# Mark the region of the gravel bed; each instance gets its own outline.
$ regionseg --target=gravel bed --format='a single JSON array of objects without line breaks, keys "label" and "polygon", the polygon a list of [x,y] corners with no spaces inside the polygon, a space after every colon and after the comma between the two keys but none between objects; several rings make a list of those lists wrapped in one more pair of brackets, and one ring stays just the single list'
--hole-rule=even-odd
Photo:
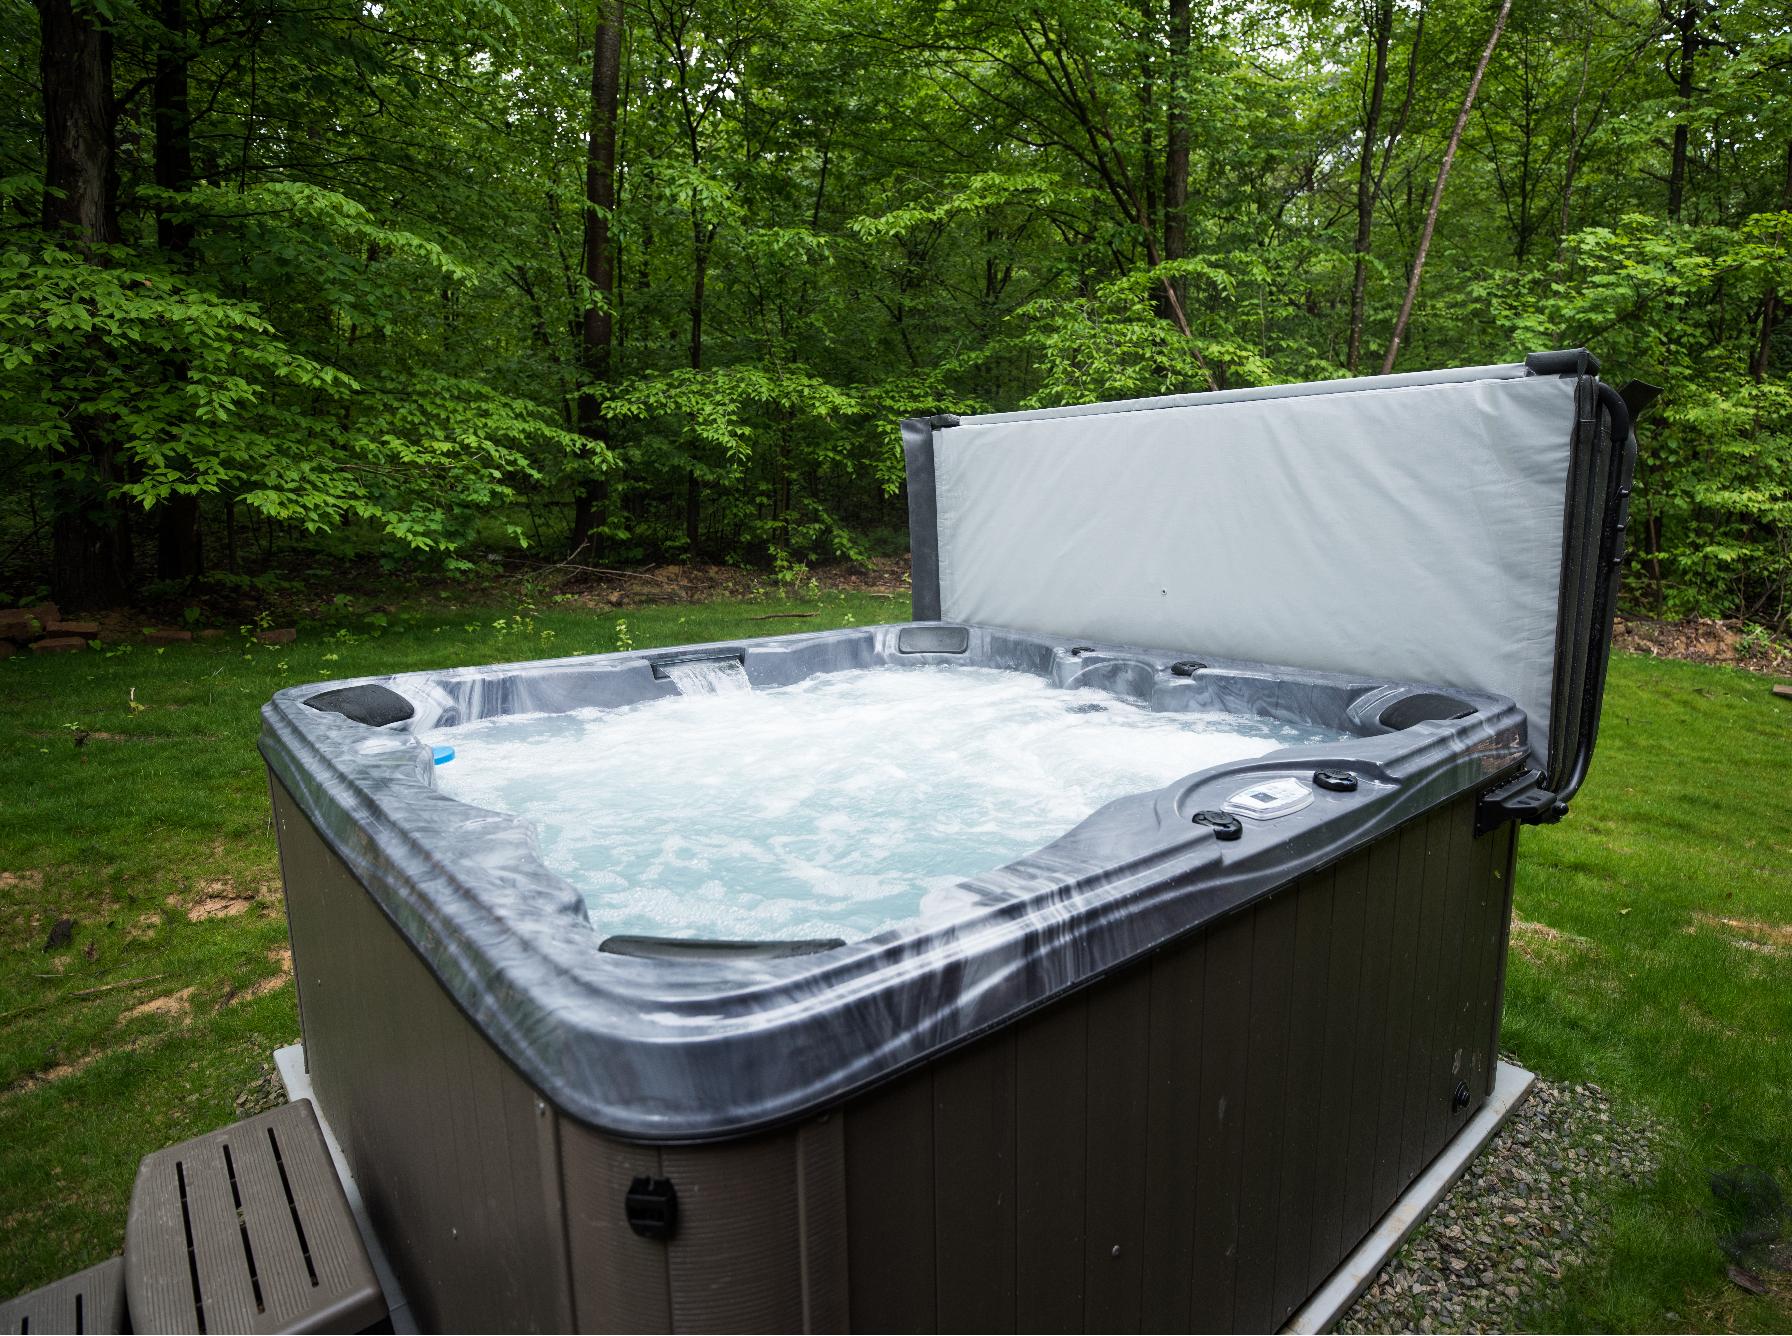
[{"label": "gravel bed", "polygon": [[1658,1169],[1657,1130],[1652,1124],[1618,1120],[1605,1093],[1596,1084],[1556,1085],[1538,1079],[1519,1108],[1430,1215],[1382,1269],[1370,1287],[1340,1319],[1336,1331],[1347,1333],[1428,1331],[1473,1332],[1513,1330],[1518,1315],[1564,1273],[1586,1259],[1606,1222],[1601,1206],[1609,1187],[1646,1181]]},{"label": "gravel bed", "polygon": [[263,1065],[255,1079],[236,1096],[235,1103],[236,1117],[240,1120],[286,1104],[288,1100],[283,1082],[274,1063],[270,1060]]}]

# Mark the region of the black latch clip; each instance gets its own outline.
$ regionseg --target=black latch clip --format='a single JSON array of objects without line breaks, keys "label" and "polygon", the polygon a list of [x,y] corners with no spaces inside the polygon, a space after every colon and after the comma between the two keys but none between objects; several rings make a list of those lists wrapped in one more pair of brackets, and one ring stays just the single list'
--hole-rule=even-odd
[{"label": "black latch clip", "polygon": [[1541,776],[1538,771],[1527,769],[1511,780],[1480,795],[1476,807],[1475,833],[1478,838],[1512,821],[1530,825],[1558,823],[1567,812],[1567,805],[1556,793],[1541,786]]},{"label": "black latch clip", "polygon": [[670,1179],[642,1176],[634,1178],[625,1196],[625,1215],[630,1228],[641,1237],[662,1241],[670,1240],[677,1230],[678,1204],[676,1191]]}]

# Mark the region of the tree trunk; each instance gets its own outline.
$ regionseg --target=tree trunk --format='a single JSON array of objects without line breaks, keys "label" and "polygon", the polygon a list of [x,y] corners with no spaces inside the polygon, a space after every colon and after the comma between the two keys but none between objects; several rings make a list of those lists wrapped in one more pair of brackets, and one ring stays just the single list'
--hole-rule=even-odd
[{"label": "tree trunk", "polygon": [[1685,0],[1675,24],[1679,36],[1677,86],[1680,104],[1672,142],[1672,153],[1668,189],[1667,213],[1670,220],[1677,223],[1681,220],[1689,146],[1689,128],[1688,119],[1694,86],[1694,64],[1699,45],[1697,26],[1698,10],[1695,0]]},{"label": "tree trunk", "polygon": [[[154,179],[157,186],[168,192],[188,191],[194,178],[189,101],[189,56],[185,0],[160,0],[160,18],[164,31],[158,42],[153,78],[155,152]],[[157,242],[164,251],[185,261],[194,235],[191,223],[173,216],[165,205],[157,206]]]},{"label": "tree trunk", "polygon": [[[164,31],[159,35],[152,81],[155,152],[153,170],[156,186],[173,194],[189,190],[194,176],[190,134],[189,61],[185,0],[160,0],[159,16]],[[172,495],[157,507],[157,579],[193,581],[204,573],[200,499],[194,495]],[[160,248],[179,269],[188,267],[193,233],[192,224],[163,202],[157,206],[157,237]],[[165,364],[170,381],[183,381],[188,371],[184,363],[172,360]]]},{"label": "tree trunk", "polygon": [[[713,227],[706,236],[697,216],[693,213],[694,260],[689,314],[690,320],[688,354],[690,367],[694,372],[702,369],[703,347],[703,325],[706,297],[706,283],[710,244],[714,235]],[[699,478],[693,470],[687,474],[685,505],[685,529],[691,559],[696,558],[700,535],[701,503]]]},{"label": "tree trunk", "polygon": [[[578,397],[578,432],[598,451],[609,444],[596,387],[611,378],[615,281],[610,225],[616,199],[615,172],[622,39],[624,18],[621,0],[603,0],[594,36],[591,87],[591,111],[586,154],[586,204],[583,233],[583,268],[587,297],[580,323],[580,362],[584,385]],[[581,481],[576,494],[571,547],[575,552],[587,546],[607,518],[608,482],[600,477]]]},{"label": "tree trunk", "polygon": [[[71,0],[37,0],[40,29],[40,69],[46,153],[42,221],[45,230],[85,253],[94,264],[105,264],[108,258],[101,249],[118,243],[111,35],[94,24],[91,11],[77,12]],[[64,608],[97,606],[120,601],[129,580],[126,535],[110,500],[117,480],[117,451],[107,424],[95,415],[77,412],[68,421],[72,439],[61,450],[62,475],[53,492],[51,588]]]},{"label": "tree trunk", "polygon": [[1502,4],[1467,91],[1441,162],[1403,300],[1382,367],[1383,375],[1393,371],[1415,302],[1447,179],[1479,89],[1511,11],[1513,0],[1502,0]]},{"label": "tree trunk", "polygon": [[1368,258],[1370,253],[1374,205],[1374,162],[1387,80],[1389,50],[1393,20],[1393,0],[1375,0],[1371,33],[1374,44],[1374,60],[1369,97],[1365,115],[1356,194],[1357,223],[1353,249],[1355,254],[1346,364],[1350,374],[1355,375],[1359,364],[1364,323]]},{"label": "tree trunk", "polygon": [[[1777,288],[1770,288],[1764,297],[1757,343],[1751,359],[1750,372],[1757,385],[1765,380],[1770,369],[1772,342],[1782,305],[1782,299]],[[1792,208],[1792,143],[1788,143],[1786,155],[1786,168],[1779,206],[1782,213]],[[1776,230],[1775,245],[1779,245],[1784,235]]]},{"label": "tree trunk", "polygon": [[1569,120],[1567,151],[1554,261],[1559,265],[1564,257],[1566,239],[1570,228],[1572,199],[1582,143],[1581,112],[1589,75],[1592,50],[1592,41],[1590,35],[1583,46],[1580,77]]},{"label": "tree trunk", "polygon": [[77,13],[72,0],[37,0],[41,35],[40,66],[46,145],[46,166],[42,218],[45,230],[72,233],[71,239],[84,249],[120,241],[116,205],[117,188],[112,81],[112,41],[109,33],[93,25],[91,9]]},{"label": "tree trunk", "polygon": [[1138,174],[1144,194],[1143,209],[1147,218],[1153,220],[1154,227],[1161,213],[1159,195],[1161,184],[1157,174],[1156,121],[1156,85],[1154,16],[1155,0],[1139,0],[1140,43],[1138,101],[1140,132],[1140,156]]},{"label": "tree trunk", "polygon": [[[1168,60],[1166,94],[1166,142],[1162,208],[1163,258],[1167,261],[1183,260],[1187,253],[1187,211],[1191,138],[1187,104],[1188,90],[1187,76],[1191,27],[1191,0],[1168,0]],[[1181,280],[1173,280],[1175,304],[1185,307],[1187,294]]]},{"label": "tree trunk", "polygon": [[183,580],[190,583],[202,575],[204,569],[200,498],[195,495],[174,494],[168,497],[157,508],[157,578],[161,580]]}]

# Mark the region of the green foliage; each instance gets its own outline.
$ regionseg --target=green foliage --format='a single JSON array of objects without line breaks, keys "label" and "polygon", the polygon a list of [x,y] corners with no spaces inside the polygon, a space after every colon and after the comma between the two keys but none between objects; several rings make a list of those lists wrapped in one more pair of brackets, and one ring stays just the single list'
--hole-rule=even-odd
[{"label": "green foliage", "polygon": [[[397,7],[180,4],[119,0],[94,13],[113,39],[119,184],[116,246],[46,235],[37,223],[46,167],[33,12],[5,11],[13,110],[0,121],[0,455],[23,485],[0,499],[0,559],[14,588],[51,584],[52,530],[70,514],[119,524],[159,552],[180,497],[197,495],[213,571],[245,515],[334,553],[424,552],[443,562],[526,541],[564,552],[578,511],[589,562],[691,557],[800,566],[899,542],[904,518],[896,418],[1344,375],[1358,271],[1362,277],[1361,370],[1380,366],[1454,112],[1488,32],[1490,7],[1456,0],[1218,2],[1191,11],[1185,41],[1167,1],[929,6],[832,0],[642,0],[625,7],[607,290],[586,271],[595,7],[414,0]],[[1766,0],[1626,1],[1601,9],[1519,0],[1484,82],[1449,182],[1401,368],[1509,360],[1541,347],[1590,345],[1615,381],[1641,376],[1667,392],[1643,430],[1628,599],[1646,609],[1788,622],[1788,235],[1792,233],[1792,33]],[[158,185],[173,115],[153,74],[173,53],[188,74],[190,180]],[[610,320],[607,356],[581,342],[588,312]],[[1372,134],[1368,114],[1378,62],[1386,81]]]},{"label": "green foliage", "polygon": [[[0,250],[0,447],[12,447],[27,477],[91,484],[88,438],[102,430],[112,451],[110,497],[151,509],[172,495],[226,496],[267,517],[316,533],[360,520],[413,549],[452,549],[468,518],[511,500],[518,482],[537,476],[530,451],[583,450],[586,444],[547,421],[539,406],[405,353],[409,330],[399,299],[415,289],[419,268],[441,283],[466,283],[469,272],[426,241],[372,224],[358,205],[316,188],[269,185],[234,198],[214,220],[244,222],[215,244],[222,257],[202,279],[122,248],[86,255],[47,239]],[[285,336],[257,303],[225,295],[210,283],[243,273],[299,305],[294,289],[307,289],[334,313],[336,339],[308,338],[302,326]],[[380,347],[376,356],[354,355],[341,345],[363,331]],[[347,246],[379,248],[390,260],[352,259]],[[212,193],[195,191],[195,208]]]},{"label": "green foliage", "polygon": [[1626,215],[1613,227],[1590,227],[1565,240],[1572,274],[1535,276],[1529,284],[1515,286],[1507,275],[1484,282],[1479,292],[1496,318],[1533,343],[1582,343],[1607,350],[1628,372],[1664,388],[1661,412],[1644,431],[1632,530],[1637,589],[1658,608],[1675,616],[1725,611],[1784,622],[1792,550],[1792,379],[1755,374],[1756,346],[1712,341],[1708,327],[1713,307],[1732,301],[1760,306],[1768,294],[1792,286],[1792,216],[1774,212],[1749,215],[1732,227],[1675,225],[1643,215]]},{"label": "green foliage", "polygon": [[1211,368],[1225,365],[1232,385],[1272,384],[1281,379],[1269,362],[1248,341],[1226,338],[1225,303],[1216,301],[1201,324],[1216,326],[1216,337],[1185,336],[1157,310],[1157,294],[1165,283],[1193,278],[1211,280],[1231,298],[1232,286],[1224,272],[1198,261],[1182,261],[1122,277],[1100,286],[1088,300],[1042,297],[1017,312],[1018,339],[1032,351],[1041,383],[1025,406],[1040,406],[1175,393],[1192,388],[1219,388]]}]

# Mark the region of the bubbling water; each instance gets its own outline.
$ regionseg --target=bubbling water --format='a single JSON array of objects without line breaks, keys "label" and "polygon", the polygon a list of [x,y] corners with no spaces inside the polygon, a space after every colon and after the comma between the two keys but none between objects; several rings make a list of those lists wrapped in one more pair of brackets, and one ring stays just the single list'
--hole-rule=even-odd
[{"label": "bubbling water", "polygon": [[545,863],[581,890],[598,933],[725,939],[862,938],[957,902],[951,887],[1047,844],[1117,796],[1157,788],[1205,767],[1340,735],[1236,714],[1155,713],[1100,691],[1058,689],[1031,675],[978,667],[828,672],[784,688],[673,697],[631,706],[495,719],[429,731],[422,740],[456,747],[457,760],[436,770],[438,787],[459,800],[522,817],[534,824]]}]

